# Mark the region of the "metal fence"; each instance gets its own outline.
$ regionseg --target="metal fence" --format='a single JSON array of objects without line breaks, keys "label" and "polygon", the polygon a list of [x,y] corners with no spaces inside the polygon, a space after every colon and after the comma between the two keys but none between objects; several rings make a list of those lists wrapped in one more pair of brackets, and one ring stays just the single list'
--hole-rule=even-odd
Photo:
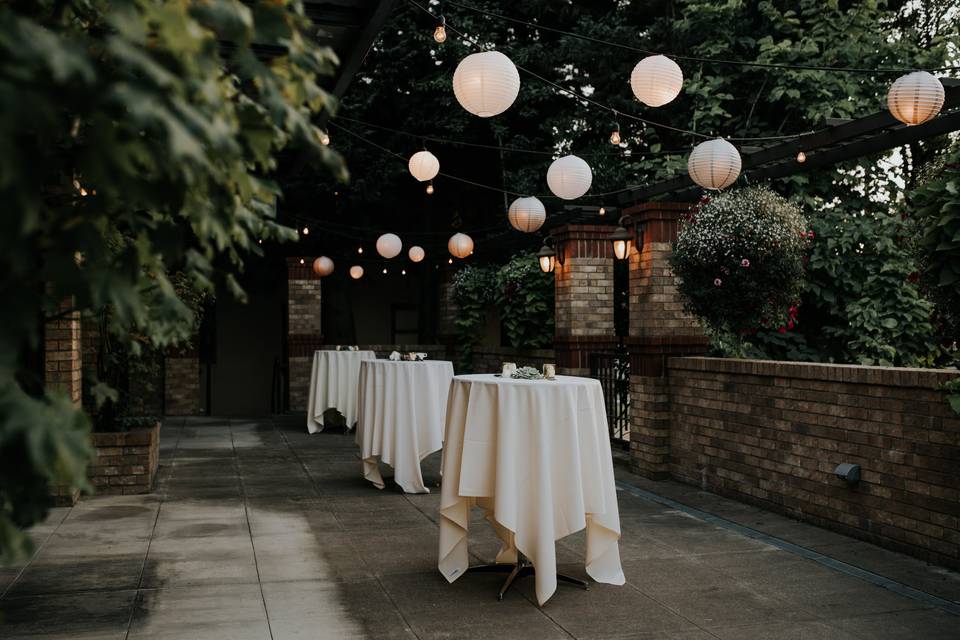
[{"label": "metal fence", "polygon": [[600,381],[603,391],[611,443],[628,449],[630,434],[630,359],[628,353],[624,350],[614,353],[595,353],[590,355],[589,363],[592,377]]}]

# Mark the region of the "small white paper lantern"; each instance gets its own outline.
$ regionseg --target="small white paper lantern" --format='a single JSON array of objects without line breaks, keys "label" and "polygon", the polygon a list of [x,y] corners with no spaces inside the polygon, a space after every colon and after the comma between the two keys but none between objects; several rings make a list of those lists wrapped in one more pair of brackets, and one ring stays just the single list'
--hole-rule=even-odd
[{"label": "small white paper lantern", "polygon": [[419,246],[412,246],[408,252],[408,256],[412,262],[417,263],[421,262],[425,256],[425,252],[423,248]]},{"label": "small white paper lantern", "polygon": [[410,157],[408,165],[410,173],[419,181],[423,182],[431,180],[438,175],[440,166],[439,161],[434,154],[426,150],[415,153]]},{"label": "small white paper lantern", "polygon": [[582,159],[574,155],[568,155],[555,160],[550,166],[547,173],[547,182],[550,189],[553,194],[565,200],[572,200],[582,196],[589,190],[592,183],[592,172],[589,165]]},{"label": "small white paper lantern", "polygon": [[692,151],[688,159],[688,174],[695,183],[704,188],[716,190],[724,188],[736,182],[741,170],[741,158],[739,153],[733,145],[724,139],[713,139],[698,144]]},{"label": "small white paper lantern", "polygon": [[376,249],[379,255],[387,259],[391,259],[397,256],[402,251],[402,241],[398,236],[392,233],[388,233],[380,236],[376,243]]},{"label": "small white paper lantern", "polygon": [[525,233],[531,233],[537,231],[544,223],[546,216],[546,211],[544,206],[538,198],[534,197],[521,197],[513,201],[510,206],[508,212],[508,218],[511,225],[516,229]]},{"label": "small white paper lantern", "polygon": [[473,241],[468,235],[461,233],[456,233],[448,240],[448,250],[455,257],[463,259],[470,255],[473,251],[474,245]]},{"label": "small white paper lantern", "polygon": [[480,117],[492,117],[505,111],[512,105],[519,93],[520,79],[516,67],[506,55],[496,51],[488,51],[468,55],[458,65],[453,77],[453,87],[456,98],[463,108],[469,112]]},{"label": "small white paper lantern", "polygon": [[331,274],[334,270],[334,262],[329,258],[325,256],[320,256],[313,263],[313,270],[318,276],[324,277]]},{"label": "small white paper lantern", "polygon": [[655,55],[644,58],[636,65],[631,73],[630,82],[632,90],[637,99],[649,106],[654,107],[662,106],[674,100],[679,94],[683,85],[683,77],[682,70],[673,60],[662,55]]},{"label": "small white paper lantern", "polygon": [[944,87],[938,78],[925,71],[916,71],[900,77],[893,84],[888,93],[888,107],[892,115],[900,121],[908,125],[917,125],[933,118],[939,113],[943,105],[945,97]]},{"label": "small white paper lantern", "polygon": [[355,265],[350,268],[349,273],[351,277],[356,280],[360,279],[364,273],[364,269],[360,265]]}]

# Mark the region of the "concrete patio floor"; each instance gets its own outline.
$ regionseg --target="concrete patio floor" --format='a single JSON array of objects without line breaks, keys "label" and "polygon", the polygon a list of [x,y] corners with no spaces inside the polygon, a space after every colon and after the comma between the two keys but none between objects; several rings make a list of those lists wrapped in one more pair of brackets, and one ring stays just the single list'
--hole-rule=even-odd
[{"label": "concrete patio floor", "polygon": [[[144,496],[85,498],[75,507],[55,510],[47,521],[31,530],[38,550],[25,566],[0,569],[0,638],[131,639],[455,638],[538,639],[566,638],[759,639],[960,639],[960,576],[907,557],[674,483],[655,483],[618,471],[622,530],[621,551],[627,586],[594,585],[586,592],[562,586],[543,608],[536,607],[531,580],[524,580],[499,603],[494,594],[502,576],[472,573],[449,585],[436,570],[438,493],[406,496],[397,490],[378,491],[363,480],[351,435],[324,433],[308,437],[301,419],[171,419],[162,428],[161,476],[155,493]],[[558,542],[558,560],[565,573],[584,577],[581,533]],[[477,513],[469,536],[476,561],[490,562],[498,546],[491,531]],[[424,471],[431,487],[439,482],[439,454],[425,460]]]}]

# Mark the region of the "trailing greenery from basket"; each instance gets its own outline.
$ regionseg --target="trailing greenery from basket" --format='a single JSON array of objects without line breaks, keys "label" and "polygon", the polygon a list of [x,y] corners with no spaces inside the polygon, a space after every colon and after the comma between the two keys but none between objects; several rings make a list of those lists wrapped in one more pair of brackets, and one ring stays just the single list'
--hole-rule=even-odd
[{"label": "trailing greenery from basket", "polygon": [[523,253],[515,256],[496,272],[496,295],[495,300],[501,312],[502,322],[510,345],[515,348],[538,349],[552,344],[554,336],[554,275],[541,270],[534,254]]},{"label": "trailing greenery from basket", "polygon": [[476,346],[480,343],[487,310],[494,301],[493,287],[496,273],[492,267],[468,265],[456,272],[453,278],[453,286],[454,300],[457,305],[457,316],[455,322],[458,338],[458,369],[467,372],[472,371],[474,353]]},{"label": "trailing greenery from basket", "polygon": [[685,299],[685,307],[714,332],[739,337],[770,327],[792,328],[803,275],[803,254],[809,240],[805,220],[799,209],[766,187],[749,187],[705,198],[684,217],[670,262],[674,272],[680,280],[678,287]]}]

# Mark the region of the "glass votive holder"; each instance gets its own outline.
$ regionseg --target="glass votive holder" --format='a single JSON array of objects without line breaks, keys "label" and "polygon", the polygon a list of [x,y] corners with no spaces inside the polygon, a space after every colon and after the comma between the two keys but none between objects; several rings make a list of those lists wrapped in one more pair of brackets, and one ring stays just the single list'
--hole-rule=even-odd
[{"label": "glass votive holder", "polygon": [[543,374],[545,379],[551,380],[555,379],[556,375],[555,364],[549,364],[543,364]]},{"label": "glass votive holder", "polygon": [[502,377],[510,377],[516,369],[516,364],[511,362],[504,362],[502,365],[502,369],[501,373]]}]

